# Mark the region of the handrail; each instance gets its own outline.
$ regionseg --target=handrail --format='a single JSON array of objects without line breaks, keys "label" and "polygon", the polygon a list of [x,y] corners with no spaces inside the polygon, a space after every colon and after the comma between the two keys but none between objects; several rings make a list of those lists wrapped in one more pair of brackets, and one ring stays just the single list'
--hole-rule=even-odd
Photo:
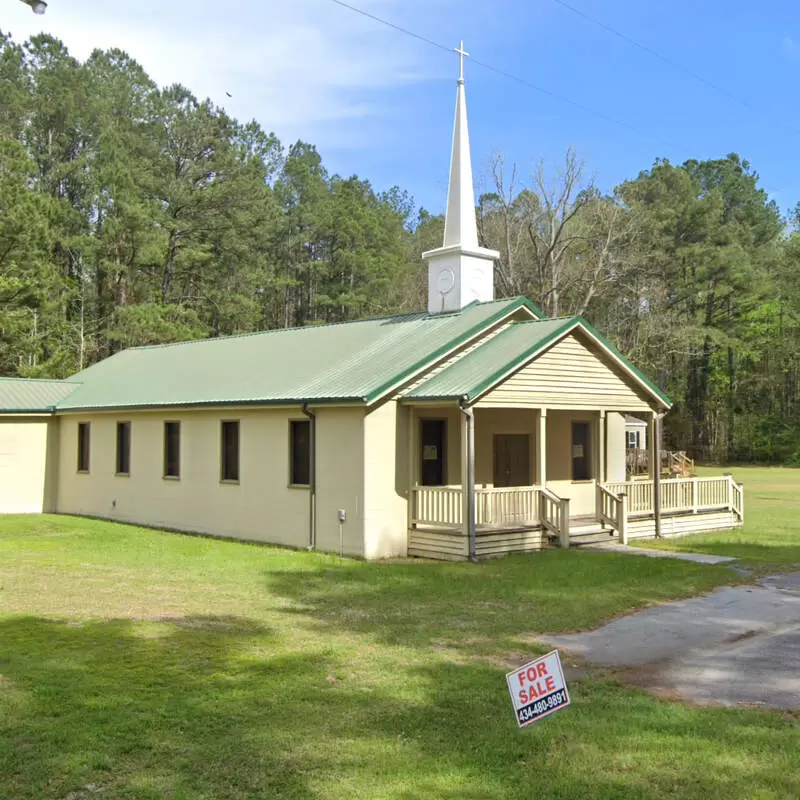
[{"label": "handrail", "polygon": [[[733,479],[729,476],[701,478],[675,478],[661,480],[662,511],[672,513],[680,512],[691,513],[720,509],[735,511],[734,505],[739,501],[734,498]],[[603,485],[608,490],[617,495],[627,493],[629,501],[629,510],[631,514],[650,514],[654,513],[653,498],[653,481],[626,481],[624,482],[609,482]]]},{"label": "handrail", "polygon": [[569,548],[569,499],[560,497],[545,487],[538,487],[540,502],[540,518],[543,528],[557,536],[561,547]]},{"label": "handrail", "polygon": [[615,493],[605,486],[597,484],[597,516],[600,521],[618,532],[621,542],[627,545],[628,537],[627,533],[628,511],[628,496],[626,492]]}]

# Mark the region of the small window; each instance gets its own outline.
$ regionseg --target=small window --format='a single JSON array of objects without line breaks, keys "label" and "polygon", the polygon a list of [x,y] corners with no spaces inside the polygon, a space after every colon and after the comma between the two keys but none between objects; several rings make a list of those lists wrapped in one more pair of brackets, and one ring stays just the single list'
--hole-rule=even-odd
[{"label": "small window", "polygon": [[163,473],[165,477],[180,477],[180,422],[174,421],[164,422],[164,469]]},{"label": "small window", "polygon": [[590,444],[590,433],[591,427],[589,422],[572,422],[572,480],[579,481],[592,479]]},{"label": "small window", "polygon": [[221,480],[226,481],[239,481],[239,421],[223,421],[221,425]]},{"label": "small window", "polygon": [[78,423],[78,439],[77,470],[80,472],[89,472],[90,466],[90,423]]},{"label": "small window", "polygon": [[129,475],[130,471],[130,454],[131,432],[131,422],[117,422],[117,429],[116,452],[116,473],[120,475]]},{"label": "small window", "polygon": [[638,431],[627,431],[627,448],[638,448]]},{"label": "small window", "polygon": [[305,486],[310,485],[310,466],[311,444],[310,440],[311,430],[309,420],[292,420],[290,424],[290,481],[292,485]]}]

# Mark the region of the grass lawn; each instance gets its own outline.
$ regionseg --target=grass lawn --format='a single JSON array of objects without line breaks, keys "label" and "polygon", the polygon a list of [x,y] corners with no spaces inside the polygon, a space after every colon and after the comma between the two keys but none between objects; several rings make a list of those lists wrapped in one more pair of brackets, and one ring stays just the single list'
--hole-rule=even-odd
[{"label": "grass lawn", "polygon": [[597,670],[570,684],[573,706],[527,729],[517,730],[503,673],[545,650],[535,643],[536,633],[588,628],[616,614],[663,599],[700,593],[737,578],[728,568],[607,554],[557,550],[475,565],[416,562],[368,564],[324,556],[158,532],[97,521],[45,516],[0,518],[0,799],[151,798],[181,800],[244,798],[361,798],[484,800],[547,798],[787,798],[800,796],[800,720],[796,714],[691,707],[658,699],[615,682],[613,673]]},{"label": "grass lawn", "polygon": [[760,574],[773,571],[800,570],[800,469],[783,468],[741,467],[724,468],[702,467],[697,470],[700,476],[718,475],[725,471],[732,472],[736,480],[745,483],[745,524],[743,528],[731,531],[696,535],[656,542],[652,541],[643,544],[661,549],[688,551],[738,557],[743,565]]}]

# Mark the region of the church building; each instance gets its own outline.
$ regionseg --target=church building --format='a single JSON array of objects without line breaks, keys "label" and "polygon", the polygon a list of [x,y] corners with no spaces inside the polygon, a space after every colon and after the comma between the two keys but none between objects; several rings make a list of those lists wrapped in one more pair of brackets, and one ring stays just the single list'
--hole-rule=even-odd
[{"label": "church building", "polygon": [[[670,399],[581,317],[546,318],[526,297],[494,299],[494,262],[499,254],[478,244],[463,75],[459,78],[443,246],[424,254],[428,272],[428,310],[393,317],[128,349],[63,380],[0,379],[0,513],[64,513],[374,559],[407,556],[460,560],[600,541],[608,542],[741,525],[743,518],[743,489],[729,477],[660,480],[656,466],[660,419],[670,408]],[[626,481],[626,414],[644,420],[651,473],[642,480]]]}]

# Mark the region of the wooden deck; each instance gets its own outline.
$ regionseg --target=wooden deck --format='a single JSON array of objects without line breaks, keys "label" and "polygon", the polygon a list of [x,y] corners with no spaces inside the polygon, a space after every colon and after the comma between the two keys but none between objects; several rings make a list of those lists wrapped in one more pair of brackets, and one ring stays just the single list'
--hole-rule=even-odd
[{"label": "wooden deck", "polygon": [[[478,558],[491,558],[513,553],[531,552],[554,546],[568,547],[592,544],[622,542],[655,536],[654,489],[652,481],[630,481],[625,483],[598,485],[596,515],[568,516],[569,501],[560,499],[548,490],[536,486],[476,490],[476,554]],[[662,482],[661,534],[666,537],[737,527],[743,523],[744,501],[742,487],[729,476],[718,478],[667,479]],[[448,487],[416,487],[412,495],[414,504],[407,551],[410,556],[456,561],[469,559],[469,542],[462,525],[463,501],[460,486]]]}]

